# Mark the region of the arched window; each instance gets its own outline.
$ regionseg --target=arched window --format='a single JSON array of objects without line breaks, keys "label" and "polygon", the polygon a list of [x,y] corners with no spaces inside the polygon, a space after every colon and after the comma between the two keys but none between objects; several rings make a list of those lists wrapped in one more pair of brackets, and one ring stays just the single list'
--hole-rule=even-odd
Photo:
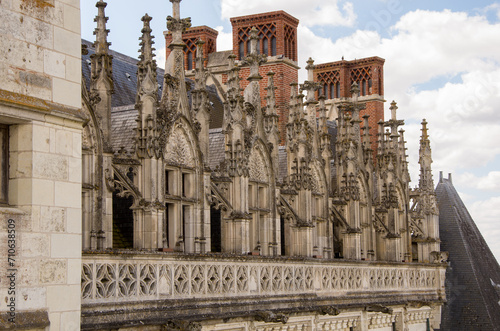
[{"label": "arched window", "polygon": [[249,54],[251,51],[251,45],[250,40],[247,40],[246,43],[246,50],[245,54]]},{"label": "arched window", "polygon": [[263,48],[263,54],[268,55],[269,55],[268,50],[268,40],[267,38],[263,38],[262,42]]},{"label": "arched window", "polygon": [[270,55],[275,56],[276,56],[277,50],[276,41],[276,37],[273,36],[271,40],[271,48],[272,54]]},{"label": "arched window", "polygon": [[245,42],[241,41],[239,43],[239,58],[240,60],[244,58],[244,43]]},{"label": "arched window", "polygon": [[187,68],[188,70],[192,70],[193,68],[193,56],[192,52],[188,52],[187,55]]}]

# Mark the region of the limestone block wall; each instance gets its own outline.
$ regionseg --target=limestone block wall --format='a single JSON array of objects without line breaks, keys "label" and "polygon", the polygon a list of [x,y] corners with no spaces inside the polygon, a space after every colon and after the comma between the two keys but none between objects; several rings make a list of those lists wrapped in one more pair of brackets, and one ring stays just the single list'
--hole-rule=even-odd
[{"label": "limestone block wall", "polygon": [[[17,328],[52,330],[80,330],[81,221],[81,130],[83,121],[80,116],[81,100],[81,73],[80,2],[76,0],[1,0],[0,6],[0,123],[8,127],[8,154],[2,156],[8,167],[8,203],[0,206],[0,299],[0,329]],[[11,252],[11,261],[4,258]],[[7,306],[6,301],[15,305]]]},{"label": "limestone block wall", "polygon": [[1,36],[0,59],[0,89],[10,91],[22,95],[34,97],[77,108],[81,107],[80,95],[81,73],[80,2],[76,0],[2,0],[0,4],[0,32]]}]

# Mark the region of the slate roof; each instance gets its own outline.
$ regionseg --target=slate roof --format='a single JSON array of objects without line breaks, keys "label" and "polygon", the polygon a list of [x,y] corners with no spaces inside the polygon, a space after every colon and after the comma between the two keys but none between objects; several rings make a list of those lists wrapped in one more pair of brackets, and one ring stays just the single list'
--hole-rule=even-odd
[{"label": "slate roof", "polygon": [[440,214],[439,218],[441,245],[441,250],[449,252],[450,265],[446,272],[446,287],[447,303],[443,305],[441,330],[500,330],[500,284],[500,271],[500,267],[463,203],[452,183],[451,178],[447,179],[441,177],[436,192]]},{"label": "slate roof", "polygon": [[134,151],[133,147],[134,143],[133,139],[135,136],[134,128],[136,128],[137,124],[136,120],[138,116],[138,111],[134,107],[134,105],[128,105],[130,106],[116,107],[112,110],[111,124],[112,128],[111,143],[113,151],[120,151],[122,147],[128,152],[133,153]]},{"label": "slate roof", "polygon": [[[112,107],[117,107],[135,104],[137,85],[137,69],[136,65],[139,60],[111,50],[110,50],[109,54],[113,56],[112,66],[114,85],[114,94],[112,94]],[[90,82],[90,56],[95,53],[92,43],[82,39],[82,44],[87,46],[88,51],[88,55],[82,55],[82,73],[88,89]],[[163,81],[164,70],[158,67],[157,74],[157,79],[159,87],[162,87]]]},{"label": "slate roof", "polygon": [[287,174],[287,159],[286,146],[279,146],[278,149],[278,179],[281,183]]},{"label": "slate roof", "polygon": [[[137,88],[137,64],[138,60],[114,51],[110,50],[109,54],[113,56],[112,67],[114,86],[114,92],[112,95],[112,110],[111,114],[112,136],[112,146],[114,151],[119,151],[123,145],[126,151],[132,152],[133,146],[133,138],[135,134],[133,130],[136,126],[136,119],[138,115],[138,111],[134,108]],[[212,107],[211,116],[210,128],[218,128],[222,127],[223,104],[217,93],[216,86],[206,86],[209,94],[209,100]],[[82,56],[82,73],[87,89],[89,88],[91,75],[90,66],[91,61],[90,56],[95,53],[92,43],[83,39],[82,44],[87,46],[88,54]],[[158,67],[157,72],[157,78],[160,97],[163,83],[164,70]],[[188,83],[188,87],[194,88],[194,84],[192,80],[186,79]],[[188,98],[191,102],[191,94],[188,90]]]},{"label": "slate roof", "polygon": [[[138,60],[120,53],[110,50],[109,54],[113,56],[113,67],[114,93],[112,97],[111,123],[112,129],[112,148],[116,152],[124,148],[126,152],[133,153],[133,139],[135,135],[136,119],[139,113],[135,108],[135,103],[137,84],[137,64]],[[207,86],[210,103],[212,107],[210,114],[211,118],[209,134],[209,165],[212,170],[224,159],[224,137],[222,133],[223,109],[223,102],[218,96],[216,86]],[[88,90],[90,83],[90,57],[94,52],[93,43],[82,39],[82,44],[87,46],[88,54],[82,56],[82,73]],[[279,146],[279,162],[278,177],[280,181],[286,176],[287,168],[286,164],[287,158],[285,147]],[[209,62],[211,66],[223,65],[227,60],[227,56],[231,51],[226,52],[220,52],[215,56],[210,57]],[[335,139],[337,130],[335,121],[328,121],[328,130],[332,137],[331,144],[332,150],[335,154]],[[157,76],[160,96],[163,83],[164,70],[158,67]],[[192,80],[186,79],[189,87],[194,88]],[[191,94],[188,90],[188,98],[191,102]]]},{"label": "slate roof", "polygon": [[208,164],[211,169],[214,170],[216,166],[220,164],[224,159],[224,154],[225,150],[224,141],[225,140],[224,135],[222,132],[222,128],[215,129],[209,129],[209,153]]}]

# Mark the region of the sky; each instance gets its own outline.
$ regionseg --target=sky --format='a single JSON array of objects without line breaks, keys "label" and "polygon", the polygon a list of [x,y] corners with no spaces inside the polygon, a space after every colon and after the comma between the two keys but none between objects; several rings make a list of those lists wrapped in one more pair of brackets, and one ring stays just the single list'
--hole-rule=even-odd
[{"label": "sky", "polygon": [[[206,25],[219,31],[217,46],[218,51],[232,49],[230,17],[246,15],[282,9],[299,19],[298,36],[298,63],[304,69],[308,57],[314,58],[316,64],[340,60],[343,55],[347,61],[376,55],[385,59],[384,72],[386,108],[386,119],[390,100],[398,103],[398,117],[405,119],[405,132],[413,187],[418,183],[418,143],[422,118],[427,119],[432,149],[434,182],[438,183],[440,170],[447,177],[451,172],[454,185],[496,258],[500,262],[500,1],[468,0],[279,0],[182,0],[181,5],[181,17],[191,17],[193,26]],[[141,17],[146,13],[153,17],[151,24],[156,39],[157,61],[161,67],[165,60],[165,45],[162,32],[166,30],[166,17],[173,14],[169,0],[107,0],[106,14],[109,18],[111,49],[133,57],[138,56],[140,30],[142,26]],[[94,19],[96,14],[95,1],[81,0],[82,38],[93,41]],[[303,69],[299,73],[301,83],[306,77]]]}]

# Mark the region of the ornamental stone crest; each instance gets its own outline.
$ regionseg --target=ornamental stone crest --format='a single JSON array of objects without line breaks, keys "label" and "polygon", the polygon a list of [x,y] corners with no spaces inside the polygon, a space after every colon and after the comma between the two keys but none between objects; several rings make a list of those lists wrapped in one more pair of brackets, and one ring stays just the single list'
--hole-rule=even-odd
[{"label": "ornamental stone crest", "polygon": [[192,168],[195,167],[195,163],[194,159],[193,152],[186,136],[181,130],[180,128],[176,128],[173,132],[169,139],[167,143],[166,150],[165,158],[166,162],[171,164],[180,165]]},{"label": "ornamental stone crest", "polygon": [[257,150],[253,150],[250,156],[249,161],[249,167],[250,179],[262,182],[267,182],[267,170],[262,155]]}]

